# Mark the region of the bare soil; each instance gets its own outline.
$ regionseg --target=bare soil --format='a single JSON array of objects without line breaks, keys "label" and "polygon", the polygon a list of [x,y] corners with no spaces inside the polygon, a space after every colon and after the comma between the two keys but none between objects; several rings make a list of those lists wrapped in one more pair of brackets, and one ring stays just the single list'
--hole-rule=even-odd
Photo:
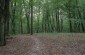
[{"label": "bare soil", "polygon": [[61,33],[55,34],[57,33],[53,34],[35,34],[31,36],[32,35],[19,35],[13,36],[12,35],[13,39],[8,39],[7,41],[7,45],[5,46],[0,47],[0,55],[85,55],[85,34],[83,33]]}]

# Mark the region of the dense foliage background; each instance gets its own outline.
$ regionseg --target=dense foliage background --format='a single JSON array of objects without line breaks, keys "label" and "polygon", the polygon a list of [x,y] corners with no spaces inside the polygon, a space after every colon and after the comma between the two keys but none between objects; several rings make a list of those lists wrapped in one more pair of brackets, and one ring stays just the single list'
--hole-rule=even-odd
[{"label": "dense foliage background", "polygon": [[[33,32],[37,33],[44,32],[85,32],[85,21],[84,23],[85,19],[85,7],[84,7],[85,5],[84,0],[63,0],[65,1],[61,0],[33,0],[31,3],[31,0],[20,0],[22,1],[18,0],[12,0],[14,1],[10,1],[10,33],[14,34],[15,33],[30,33],[31,25],[31,19],[33,18],[32,23],[33,21],[33,27],[32,25],[33,31]],[[32,14],[33,17],[31,18],[31,7],[33,11]]]}]

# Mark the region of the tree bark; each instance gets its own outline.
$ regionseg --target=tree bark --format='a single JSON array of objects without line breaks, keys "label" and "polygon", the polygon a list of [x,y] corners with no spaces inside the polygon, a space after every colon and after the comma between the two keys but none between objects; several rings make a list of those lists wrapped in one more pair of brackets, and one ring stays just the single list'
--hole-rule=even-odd
[{"label": "tree bark", "polygon": [[[9,21],[8,16],[9,4],[9,0],[0,0],[0,5],[1,3],[0,8],[0,46],[6,45],[6,38],[5,38],[8,31],[7,28],[7,22]],[[7,21],[7,19],[8,19],[8,20]]]}]

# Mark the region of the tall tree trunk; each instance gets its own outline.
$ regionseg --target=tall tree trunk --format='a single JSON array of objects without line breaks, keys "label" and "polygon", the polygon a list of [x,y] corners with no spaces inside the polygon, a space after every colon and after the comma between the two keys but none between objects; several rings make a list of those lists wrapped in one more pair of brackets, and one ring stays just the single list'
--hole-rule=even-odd
[{"label": "tall tree trunk", "polygon": [[4,34],[8,36],[9,34],[9,0],[5,0],[5,27],[6,27],[4,32],[6,33]]},{"label": "tall tree trunk", "polygon": [[33,0],[30,0],[30,11],[31,9],[30,14],[31,18],[30,16],[31,20],[31,24],[30,28],[31,26],[30,33],[32,36],[33,34]]},{"label": "tall tree trunk", "polygon": [[68,13],[69,23],[70,32],[73,32],[72,25],[72,23],[71,18],[72,18],[71,13],[71,0],[69,0],[68,4],[69,2],[68,6],[69,5],[68,9]]},{"label": "tall tree trunk", "polygon": [[8,20],[7,21],[8,16],[8,12],[9,8],[8,9],[9,5],[9,0],[0,0],[0,46],[5,45],[6,45],[6,40],[5,36],[6,38],[7,28],[7,24],[6,24]]},{"label": "tall tree trunk", "polygon": [[29,15],[30,14],[26,13],[27,23],[27,32],[29,35],[30,31],[30,27],[29,20],[30,22],[29,18]]},{"label": "tall tree trunk", "polygon": [[20,10],[20,15],[21,13],[20,18],[20,33],[23,34],[23,27],[22,16],[22,7]]},{"label": "tall tree trunk", "polygon": [[23,10],[22,6],[22,2],[20,2],[20,18],[19,16],[20,20],[20,33],[23,34],[23,22],[22,17],[23,19],[22,14]]},{"label": "tall tree trunk", "polygon": [[60,32],[60,27],[59,16],[59,7],[56,12],[56,31],[59,32]]},{"label": "tall tree trunk", "polygon": [[15,9],[16,5],[16,2],[12,3],[11,2],[12,12],[12,20],[11,18],[12,22],[11,20],[12,24],[11,23],[12,27],[12,34],[15,34],[15,18],[16,14],[15,16],[16,10],[15,12],[16,7]]}]

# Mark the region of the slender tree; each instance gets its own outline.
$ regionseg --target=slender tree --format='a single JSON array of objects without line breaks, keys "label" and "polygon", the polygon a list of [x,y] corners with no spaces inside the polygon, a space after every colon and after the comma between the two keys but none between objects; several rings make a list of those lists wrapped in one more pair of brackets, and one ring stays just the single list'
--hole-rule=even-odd
[{"label": "slender tree", "polygon": [[32,36],[33,32],[33,0],[28,1],[30,2],[30,13],[31,23],[30,26],[31,24],[30,29],[30,33]]}]

